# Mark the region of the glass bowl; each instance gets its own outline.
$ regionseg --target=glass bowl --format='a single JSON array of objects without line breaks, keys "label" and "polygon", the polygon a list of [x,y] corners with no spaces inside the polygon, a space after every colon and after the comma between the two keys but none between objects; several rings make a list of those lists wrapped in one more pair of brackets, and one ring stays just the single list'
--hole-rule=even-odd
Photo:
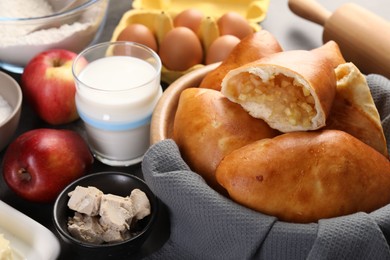
[{"label": "glass bowl", "polygon": [[18,73],[22,73],[25,66],[36,54],[49,49],[66,49],[77,53],[96,41],[100,34],[105,21],[109,0],[89,0],[81,1],[81,4],[67,11],[61,12],[57,12],[62,8],[70,1],[48,0],[47,1],[54,11],[51,15],[37,17],[21,18],[13,17],[16,15],[14,11],[7,13],[5,8],[0,11],[0,67],[11,72]]}]

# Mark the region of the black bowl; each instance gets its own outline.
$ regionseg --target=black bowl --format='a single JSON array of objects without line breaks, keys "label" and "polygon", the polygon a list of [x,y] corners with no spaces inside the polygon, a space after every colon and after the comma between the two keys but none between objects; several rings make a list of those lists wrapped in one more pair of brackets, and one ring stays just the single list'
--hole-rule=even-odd
[{"label": "black bowl", "polygon": [[[143,244],[152,231],[152,227],[156,220],[158,209],[158,199],[143,180],[133,175],[120,172],[100,172],[87,175],[76,180],[67,186],[59,195],[54,203],[53,214],[53,219],[54,225],[61,238],[67,244],[78,254],[89,259],[103,259],[112,258],[114,259],[127,258],[134,254]],[[138,222],[136,229],[137,234],[129,239],[121,242],[96,245],[81,241],[71,236],[67,229],[67,224],[68,218],[74,216],[74,211],[70,210],[67,205],[69,198],[68,193],[74,190],[77,185],[86,187],[93,186],[99,189],[104,193],[109,193],[121,196],[128,196],[133,189],[137,188],[146,193],[151,205],[151,214]]]}]

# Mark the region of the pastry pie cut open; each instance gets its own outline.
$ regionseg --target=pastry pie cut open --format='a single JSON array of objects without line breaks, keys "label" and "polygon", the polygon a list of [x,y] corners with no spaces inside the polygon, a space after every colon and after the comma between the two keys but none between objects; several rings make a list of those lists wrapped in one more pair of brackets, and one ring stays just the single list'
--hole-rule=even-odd
[{"label": "pastry pie cut open", "polygon": [[335,69],[337,81],[337,85],[336,96],[330,114],[326,123],[326,129],[335,129],[344,131],[354,136],[372,147],[388,158],[387,144],[381,123],[380,117],[373,99],[365,77],[353,63],[342,63]]},{"label": "pastry pie cut open", "polygon": [[341,55],[338,46],[335,42],[329,42],[324,45],[311,51],[297,50],[276,53],[234,69],[227,73],[222,82],[221,92],[232,101],[241,104],[245,110],[254,117],[263,119],[273,128],[283,132],[315,130],[325,126],[336,92],[336,78],[334,68],[344,60]]}]

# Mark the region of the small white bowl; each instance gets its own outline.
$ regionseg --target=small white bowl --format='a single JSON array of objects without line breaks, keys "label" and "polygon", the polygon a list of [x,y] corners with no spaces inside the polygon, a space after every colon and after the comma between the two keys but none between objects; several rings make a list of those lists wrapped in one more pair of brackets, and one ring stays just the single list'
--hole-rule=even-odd
[{"label": "small white bowl", "polygon": [[18,83],[10,76],[0,71],[0,94],[8,103],[12,109],[10,116],[3,121],[0,122],[0,151],[2,151],[5,147],[12,139],[14,135],[19,124],[22,104],[22,100],[23,98],[21,89]]}]

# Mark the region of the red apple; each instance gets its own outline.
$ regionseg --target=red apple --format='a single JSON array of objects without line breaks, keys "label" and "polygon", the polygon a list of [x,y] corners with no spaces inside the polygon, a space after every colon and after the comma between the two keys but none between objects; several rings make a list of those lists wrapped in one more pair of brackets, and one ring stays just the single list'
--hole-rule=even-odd
[{"label": "red apple", "polygon": [[82,176],[89,171],[94,160],[87,144],[81,136],[74,131],[70,130],[50,129],[42,128],[28,131],[24,133],[17,138],[8,146],[3,159],[3,173],[4,179],[8,186],[19,196],[27,200],[35,202],[53,202],[61,190],[74,180]]},{"label": "red apple", "polygon": [[[68,123],[78,119],[78,115],[75,103],[75,81],[72,74],[72,64],[77,55],[76,53],[62,49],[55,49],[46,51],[40,53],[30,60],[24,69],[21,79],[22,88],[24,95],[34,111],[38,114],[38,116],[49,124],[56,125]],[[85,59],[84,63],[80,62],[80,66],[84,66],[88,63]]]}]

